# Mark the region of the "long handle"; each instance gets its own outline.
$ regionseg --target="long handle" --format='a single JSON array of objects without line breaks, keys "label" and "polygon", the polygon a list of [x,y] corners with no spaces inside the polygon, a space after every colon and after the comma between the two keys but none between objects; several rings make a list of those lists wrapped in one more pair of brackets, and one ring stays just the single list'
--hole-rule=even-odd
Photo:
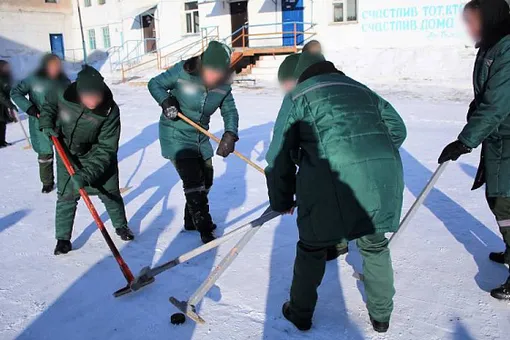
[{"label": "long handle", "polygon": [[400,223],[399,229],[392,235],[389,242],[389,246],[393,246],[397,240],[403,233],[416,213],[427,197],[430,192],[434,187],[438,180],[441,176],[449,162],[445,162],[440,164],[434,173],[425,187],[419,195]]},{"label": "long handle", "polygon": [[[96,223],[98,228],[101,232],[108,245],[118,264],[125,278],[129,284],[134,280],[134,276],[115,245],[113,241],[109,235],[102,221],[85,189],[81,188],[79,192],[82,198],[86,204],[90,212]],[[56,137],[52,136],[51,138],[59,155],[65,166],[71,177],[76,173],[64,150],[60,142]]]},{"label": "long handle", "polygon": [[[212,139],[219,144],[221,141],[220,139],[187,117],[181,113],[178,113],[178,117],[187,123],[195,128],[202,133],[206,135],[210,138]],[[232,152],[238,157],[247,163],[258,171],[263,174],[265,174],[264,169],[262,168],[258,165],[253,162],[245,156],[240,153],[236,151]]]},{"label": "long handle", "polygon": [[27,148],[32,148],[32,145],[29,137],[21,120],[16,110],[11,110],[15,118],[16,118],[20,125],[27,142],[28,143]]}]

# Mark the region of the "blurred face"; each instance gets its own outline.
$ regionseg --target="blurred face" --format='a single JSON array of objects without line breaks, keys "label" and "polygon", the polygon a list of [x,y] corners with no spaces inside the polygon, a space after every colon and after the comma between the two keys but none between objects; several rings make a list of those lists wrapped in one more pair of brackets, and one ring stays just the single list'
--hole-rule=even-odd
[{"label": "blurred face", "polygon": [[202,77],[203,81],[207,88],[208,87],[213,87],[217,85],[220,81],[224,79],[226,73],[215,69],[204,67],[202,73]]},{"label": "blurred face", "polygon": [[313,54],[320,54],[322,53],[322,49],[320,44],[315,44],[311,46],[310,47],[308,51]]},{"label": "blurred face", "polygon": [[102,103],[103,99],[103,94],[101,93],[80,93],[79,95],[81,103],[87,108],[91,110],[93,110],[99,106]]},{"label": "blurred face", "polygon": [[61,71],[61,62],[60,60],[55,58],[56,59],[52,59],[47,63],[46,68],[46,72],[49,78],[54,79],[55,79],[60,75]]},{"label": "blurred face", "polygon": [[11,68],[9,64],[4,64],[1,71],[2,71],[2,73],[6,74],[10,74],[11,72]]},{"label": "blurred face", "polygon": [[288,80],[281,82],[280,85],[285,94],[289,93],[290,92],[294,89],[296,85],[296,81],[292,80]]},{"label": "blurred face", "polygon": [[482,22],[480,12],[478,9],[466,9],[464,12],[464,20],[469,36],[476,42],[480,42],[482,38]]}]

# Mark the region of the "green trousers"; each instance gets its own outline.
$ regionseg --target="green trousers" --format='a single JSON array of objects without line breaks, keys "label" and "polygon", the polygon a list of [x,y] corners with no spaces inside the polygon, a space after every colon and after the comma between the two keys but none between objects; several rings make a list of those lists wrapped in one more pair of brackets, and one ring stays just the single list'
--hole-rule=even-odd
[{"label": "green trousers", "polygon": [[505,252],[505,263],[510,265],[510,197],[487,197],[487,201],[491,210],[495,216],[506,247]]},{"label": "green trousers", "polygon": [[[357,244],[363,259],[363,269],[365,290],[367,298],[367,308],[371,316],[376,320],[382,322],[389,321],[393,308],[393,297],[395,293],[393,277],[393,271],[388,243],[384,234],[375,234],[358,238]],[[299,241],[297,245],[297,253],[295,261],[294,272],[290,295],[291,299],[291,315],[298,320],[310,320],[313,315],[318,297],[317,290],[321,283],[325,272],[327,248],[321,248],[311,247]]]},{"label": "green trousers", "polygon": [[53,154],[39,154],[38,156],[39,168],[40,179],[43,185],[50,185],[54,184],[54,177]]},{"label": "green trousers", "polygon": [[[56,206],[56,240],[70,240],[72,235],[72,231],[78,202],[81,197],[74,194],[68,195],[60,195],[59,193]],[[98,195],[100,199],[103,203],[114,227],[119,228],[127,227],[127,223],[124,202],[120,192],[108,193]]]}]

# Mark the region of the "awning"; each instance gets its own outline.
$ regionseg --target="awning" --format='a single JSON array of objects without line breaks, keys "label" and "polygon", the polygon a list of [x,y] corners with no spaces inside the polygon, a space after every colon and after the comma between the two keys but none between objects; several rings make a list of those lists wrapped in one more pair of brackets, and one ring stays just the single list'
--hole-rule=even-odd
[{"label": "awning", "polygon": [[139,7],[129,12],[127,13],[129,14],[124,15],[124,18],[135,18],[141,15],[148,15],[148,14],[152,15],[157,6],[160,1],[154,1],[150,2],[144,6]]}]

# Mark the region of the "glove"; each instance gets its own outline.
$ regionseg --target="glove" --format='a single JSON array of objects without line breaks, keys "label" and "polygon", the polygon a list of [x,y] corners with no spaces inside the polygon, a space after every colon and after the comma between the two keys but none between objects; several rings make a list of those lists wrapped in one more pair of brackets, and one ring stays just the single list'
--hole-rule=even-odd
[{"label": "glove", "polygon": [[30,116],[38,118],[40,116],[40,112],[35,105],[33,105],[25,112]]},{"label": "glove", "polygon": [[180,111],[180,106],[178,101],[172,96],[171,96],[166,99],[165,99],[161,105],[163,114],[167,119],[174,120],[174,121],[178,119],[178,115],[177,115]]},{"label": "glove", "polygon": [[47,136],[47,137],[51,139],[51,137],[57,137],[58,139],[59,135],[58,132],[53,128],[43,128],[42,130],[43,134]]},{"label": "glove", "polygon": [[235,150],[235,143],[240,139],[233,133],[228,131],[223,134],[223,135],[218,148],[216,154],[225,158],[226,157]]},{"label": "glove", "polygon": [[469,153],[473,150],[472,149],[468,147],[461,142],[457,140],[447,145],[443,150],[438,160],[438,163],[441,164],[447,161],[456,161],[461,155]]},{"label": "glove", "polygon": [[75,189],[79,190],[85,187],[87,184],[85,180],[83,178],[79,173],[74,173],[76,174],[72,176],[71,179],[75,188]]}]

